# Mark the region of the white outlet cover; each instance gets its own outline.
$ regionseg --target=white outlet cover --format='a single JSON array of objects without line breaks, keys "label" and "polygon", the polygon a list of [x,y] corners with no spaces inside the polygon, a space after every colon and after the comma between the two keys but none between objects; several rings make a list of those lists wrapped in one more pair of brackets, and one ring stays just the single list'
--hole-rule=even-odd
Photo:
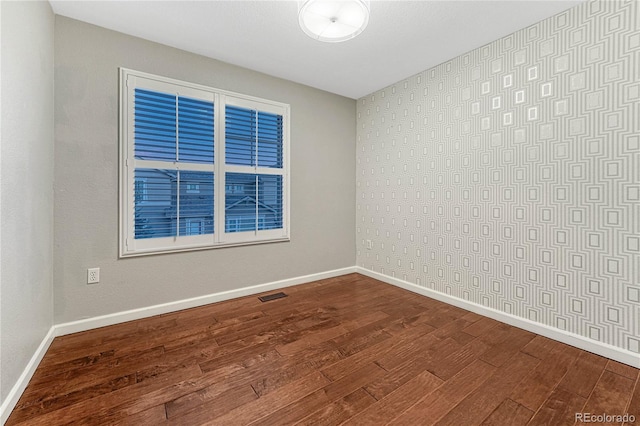
[{"label": "white outlet cover", "polygon": [[94,284],[99,282],[100,280],[100,268],[89,268],[87,271],[87,283],[90,284]]}]

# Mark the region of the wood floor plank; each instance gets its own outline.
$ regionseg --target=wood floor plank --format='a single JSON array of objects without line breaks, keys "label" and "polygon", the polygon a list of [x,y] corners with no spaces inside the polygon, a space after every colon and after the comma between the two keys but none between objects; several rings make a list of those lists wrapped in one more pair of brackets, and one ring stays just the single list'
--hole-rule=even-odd
[{"label": "wood floor plank", "polygon": [[243,424],[248,424],[256,421],[295,402],[295,401],[320,389],[329,383],[328,379],[318,372],[314,372],[310,374],[280,387],[274,391],[262,396],[258,399],[233,410],[226,414],[215,419],[212,419],[211,424],[216,425]]},{"label": "wood floor plank", "polygon": [[428,368],[429,371],[444,380],[448,380],[456,374],[482,356],[485,352],[491,348],[490,346],[480,339],[475,339],[452,353],[442,357],[436,357]]},{"label": "wood floor plank", "polygon": [[101,352],[85,355],[86,351],[86,347],[78,358],[66,360],[58,358],[58,363],[49,362],[48,364],[39,366],[38,374],[33,376],[32,381],[34,383],[41,381],[46,377],[60,372],[61,371],[68,371],[79,368],[95,365],[102,362],[107,362],[116,357],[116,349],[111,349],[105,350]]},{"label": "wood floor plank", "polygon": [[389,339],[374,345],[350,356],[340,361],[323,368],[322,371],[329,379],[336,380],[356,369],[362,366],[378,359],[395,350],[396,346],[401,345],[424,336],[433,330],[430,326],[426,328],[419,326],[404,329],[404,331],[395,335],[393,339]]},{"label": "wood floor plank", "polygon": [[361,387],[350,394],[328,405],[317,410],[295,424],[298,425],[339,425],[377,401]]},{"label": "wood floor plank", "polygon": [[565,345],[561,343],[553,340],[543,336],[536,335],[521,351],[537,358],[541,360],[545,360],[549,359],[552,353]]},{"label": "wood floor plank", "polygon": [[481,319],[471,324],[462,330],[466,333],[476,337],[481,335],[485,333],[495,327],[499,325],[499,322],[490,318],[486,317],[482,317]]},{"label": "wood floor plank", "polygon": [[558,386],[563,389],[577,394],[586,399],[588,398],[598,381],[607,363],[607,359],[602,357],[582,350],[574,365],[569,370]]},{"label": "wood floor plank", "polygon": [[489,328],[475,336],[476,338],[492,347],[494,347],[504,342],[510,335],[513,331],[514,327],[503,323],[499,323],[493,327]]},{"label": "wood floor plank", "polygon": [[426,324],[430,325],[436,328],[440,328],[448,324],[453,321],[458,319],[463,316],[466,311],[464,311],[451,305],[439,305],[434,308],[429,310],[426,315],[424,320]]},{"label": "wood floor plank", "polygon": [[277,349],[282,355],[291,355],[340,336],[365,325],[379,320],[383,318],[388,318],[388,315],[382,312],[374,312],[360,318],[356,318],[346,321],[339,325],[319,331],[287,344],[278,346]]},{"label": "wood floor plank", "polygon": [[628,378],[635,381],[639,376],[639,372],[640,370],[613,360],[608,360],[605,369]]},{"label": "wood floor plank", "polygon": [[[108,340],[96,346],[85,345],[83,342],[78,342],[66,351],[59,354],[51,353],[47,352],[45,359],[53,358],[56,361],[51,361],[50,372],[58,374],[64,371],[58,368],[59,364],[64,363],[70,364],[88,355],[93,356],[100,354],[113,353],[112,359],[130,355],[137,352],[143,352],[160,347],[164,347],[168,342],[167,335],[177,339],[200,333],[208,327],[195,327],[193,328],[182,328],[162,329],[153,331],[146,334],[141,334],[135,333],[125,336],[120,339]],[[102,361],[109,362],[110,360],[106,358]],[[98,359],[96,364],[101,363]]]},{"label": "wood floor plank", "polygon": [[47,394],[36,400],[29,400],[27,401],[25,397],[21,398],[12,414],[12,420],[18,422],[24,421],[67,407],[85,400],[118,390],[136,383],[136,373],[110,380],[106,380],[89,387],[63,394],[54,396]]},{"label": "wood floor plank", "polygon": [[[222,393],[242,387],[249,387],[253,377],[259,373],[255,372],[256,364],[252,364],[249,368],[241,368],[227,373],[223,380],[216,380],[220,377],[217,374],[211,375],[212,380],[202,379],[208,375],[204,375],[198,380],[202,386],[195,386],[193,391],[165,403],[166,409],[166,415],[168,419],[181,415],[194,408],[214,400],[219,397]],[[265,358],[265,364],[272,364],[274,358]],[[254,367],[253,374],[250,367]],[[263,365],[259,365],[257,368],[263,367]]]},{"label": "wood floor plank", "polygon": [[187,412],[180,412],[180,413],[168,418],[167,424],[172,425],[180,425],[189,426],[203,424],[211,420],[221,416],[238,407],[245,405],[258,399],[258,397],[250,386],[242,386],[225,391],[219,394],[215,397],[199,405]]},{"label": "wood floor plank", "polygon": [[265,417],[262,417],[258,420],[248,424],[253,426],[258,425],[272,425],[276,426],[288,424],[293,424],[302,419],[309,413],[331,404],[332,402],[321,390],[306,395],[292,403],[285,406],[270,414]]},{"label": "wood floor plank", "polygon": [[[144,393],[144,397],[140,397],[135,391],[135,387],[127,388],[132,391],[127,397],[120,401],[114,399],[108,404],[99,404],[94,406],[91,412],[86,416],[102,425],[111,423],[122,418],[133,415],[157,405],[164,404],[169,401],[174,400],[182,396],[203,388],[213,383],[219,383],[231,376],[236,372],[241,371],[230,366],[207,374],[202,374],[188,380],[184,380],[177,382],[172,378],[171,383],[162,387]],[[253,393],[253,390],[246,384],[245,388]]]},{"label": "wood floor plank", "polygon": [[633,394],[626,410],[626,413],[630,414],[634,416],[634,421],[630,421],[625,423],[625,425],[640,425],[640,377],[638,377],[635,386]]},{"label": "wood floor plank", "polygon": [[473,312],[468,312],[461,317],[461,318],[470,323],[474,323],[478,321],[483,318],[485,318],[483,316]]},{"label": "wood floor plank", "polygon": [[118,419],[110,423],[111,426],[145,425],[160,425],[166,423],[166,414],[164,405],[159,405],[133,415]]},{"label": "wood floor plank", "polygon": [[[606,413],[612,415],[623,415],[631,397],[635,383],[635,381],[607,370],[605,370],[599,380],[584,407],[584,412],[597,414]],[[587,422],[577,421],[576,425],[590,424]]]},{"label": "wood floor plank", "polygon": [[535,334],[518,328],[512,327],[509,331],[507,338],[500,343],[494,346],[484,353],[481,357],[482,360],[498,367],[501,366],[509,360],[534,338]]},{"label": "wood floor plank", "polygon": [[321,369],[326,365],[334,364],[337,361],[341,360],[345,357],[335,348],[331,342],[326,342],[322,344],[303,352],[299,353],[299,357],[284,357],[282,362],[273,368],[264,371],[262,375],[252,382],[252,386],[259,396],[265,395],[273,391],[286,384],[296,380],[314,371]]},{"label": "wood floor plank", "polygon": [[442,425],[451,425],[476,424],[484,420],[493,410],[499,406],[502,402],[520,382],[529,371],[536,367],[540,360],[520,352],[513,357],[511,362],[504,364],[503,368],[498,369],[491,377],[450,411],[435,424]]},{"label": "wood floor plank", "polygon": [[534,412],[541,406],[565,375],[569,368],[573,365],[577,358],[580,351],[574,348],[564,346],[556,349],[550,354],[554,362],[541,362],[522,382],[512,393],[510,397],[514,401]]},{"label": "wood floor plank", "polygon": [[534,412],[510,399],[505,399],[482,423],[483,426],[517,426],[526,425],[533,415]]},{"label": "wood floor plank", "polygon": [[386,372],[376,364],[371,363],[338,380],[332,382],[324,387],[323,392],[330,400],[336,400],[347,395],[355,390],[364,386],[370,382],[384,376]]},{"label": "wood floor plank", "polygon": [[425,370],[424,371],[419,374],[373,404],[363,410],[342,424],[346,425],[385,424],[392,420],[416,402],[425,394],[431,393],[441,385],[443,381]]},{"label": "wood floor plank", "polygon": [[339,336],[332,340],[335,345],[342,354],[346,356],[349,356],[375,344],[385,340],[392,336],[386,332],[385,327],[388,323],[388,317],[383,318],[385,319],[371,323]]},{"label": "wood floor plank", "polygon": [[425,348],[431,348],[435,345],[441,344],[441,340],[431,334],[426,334],[414,340],[403,340],[394,345],[387,353],[377,358],[376,363],[389,372],[412,358],[421,356]]},{"label": "wood floor plank", "polygon": [[167,351],[171,351],[176,349],[187,350],[191,347],[196,347],[201,345],[205,341],[209,343],[209,346],[217,345],[217,343],[213,337],[209,329],[207,328],[201,330],[194,330],[193,334],[181,336],[177,336],[166,339],[162,342],[162,347]]},{"label": "wood floor plank", "polygon": [[108,327],[104,327],[88,331],[71,334],[54,339],[47,352],[51,357],[43,361],[42,365],[47,367],[50,363],[54,364],[71,359],[67,355],[77,359],[76,351],[85,351],[89,348],[95,348],[103,345],[112,346],[113,341],[120,341],[142,336],[143,335],[154,335],[170,329],[178,324],[173,316],[162,316],[162,315],[119,324]]},{"label": "wood floor plank", "polygon": [[290,324],[306,320],[315,315],[322,314],[317,310],[312,310],[302,311],[294,310],[289,312],[285,315],[280,317],[274,317],[267,315],[255,318],[251,320],[239,323],[232,324],[225,327],[213,330],[212,333],[217,343],[222,346],[231,342],[245,338],[250,336],[267,332],[275,328],[282,328]]},{"label": "wood floor plank", "polygon": [[423,397],[417,402],[406,410],[393,421],[394,425],[411,426],[420,424],[426,426],[435,424],[438,420],[444,416],[467,396],[487,380],[496,372],[497,368],[480,360],[476,360],[469,366],[452,378],[444,383],[441,387],[434,392]]},{"label": "wood floor plank", "polygon": [[575,414],[581,412],[586,402],[586,398],[560,388],[556,388],[539,409],[529,423],[529,426],[545,426],[550,425],[567,426],[575,424]]},{"label": "wood floor plank", "polygon": [[[178,368],[171,372],[153,379],[89,399],[84,399],[72,405],[34,417],[29,420],[29,425],[41,425],[46,426],[66,424],[76,420],[85,418],[93,414],[112,409],[123,404],[132,403],[147,398],[149,394],[159,390],[163,392],[168,388],[189,379],[194,379],[203,375],[197,364],[182,368]],[[11,416],[6,425],[14,424]],[[152,404],[148,407],[143,407],[141,411],[156,404]]]},{"label": "wood floor plank", "polygon": [[381,376],[385,373],[383,369],[372,363],[363,367],[347,376],[326,385],[321,389],[269,414],[269,415],[258,420],[255,424],[266,425],[273,425],[292,424],[304,418],[311,412],[317,411],[324,406],[329,405],[362,387],[367,381]]},{"label": "wood floor plank", "polygon": [[416,376],[425,371],[428,364],[424,358],[418,358],[405,363],[388,372],[377,380],[371,381],[363,387],[367,392],[377,400],[381,399],[415,377]]},{"label": "wood floor plank", "polygon": [[[473,323],[467,320],[462,317],[449,322],[435,330],[433,334],[439,338],[445,338],[450,337],[456,333],[461,331],[468,327]],[[471,335],[466,333],[464,334]]]},{"label": "wood floor plank", "polygon": [[5,425],[114,425],[155,426],[168,423],[194,426],[202,424],[230,425],[335,424],[341,423],[411,425],[456,424],[507,424],[556,425],[571,424],[576,412],[640,412],[639,370],[461,309],[358,274],[350,274],[283,289],[289,297],[263,303],[254,295],[55,338]]},{"label": "wood floor plank", "polygon": [[220,348],[216,355],[207,360],[199,363],[200,366],[203,372],[212,371],[229,364],[235,363],[236,361],[245,359],[272,351],[273,347],[268,341],[264,342],[259,340],[256,342],[253,341],[249,344],[241,344],[236,346],[232,345],[228,345]]},{"label": "wood floor plank", "polygon": [[324,375],[331,380],[337,380],[347,375],[351,372],[373,362],[379,357],[390,351],[393,348],[389,341],[383,341],[348,357],[342,359],[336,362],[330,364],[321,370]]},{"label": "wood floor plank", "polygon": [[[162,347],[146,351],[116,358],[106,363],[63,371],[55,375],[49,375],[40,380],[35,380],[25,391],[17,405],[19,410],[29,406],[44,403],[49,407],[48,401],[55,399],[59,401],[62,396],[81,396],[83,392],[89,392],[95,396],[103,390],[114,390],[137,382],[137,369],[141,366],[147,367],[162,359],[164,352]],[[104,383],[110,383],[105,388]]]},{"label": "wood floor plank", "polygon": [[[125,334],[120,338],[101,338],[98,345],[94,346],[88,341],[86,345],[83,340],[79,340],[61,353],[48,352],[44,359],[43,372],[50,370],[50,372],[57,373],[67,368],[60,363],[79,361],[88,356],[104,355],[109,353],[115,358],[129,355],[136,352],[143,352],[157,347],[170,345],[172,339],[188,338],[196,334],[204,334],[206,339],[209,334],[208,331],[211,324],[215,323],[215,319],[202,323],[195,321],[191,325],[179,324],[175,319],[167,322],[174,325],[170,327],[158,327],[150,331],[143,327],[139,328],[144,331],[139,333],[133,325],[127,326],[134,330],[129,334]],[[85,336],[84,332],[75,334]],[[121,332],[115,334],[121,336]],[[82,339],[89,339],[87,336]],[[108,362],[109,358],[104,360]]]},{"label": "wood floor plank", "polygon": [[411,330],[424,334],[430,333],[438,329],[426,323],[429,318],[424,310],[420,313],[415,315],[398,317],[394,320],[386,325],[384,329],[385,332],[393,336],[401,335]]}]

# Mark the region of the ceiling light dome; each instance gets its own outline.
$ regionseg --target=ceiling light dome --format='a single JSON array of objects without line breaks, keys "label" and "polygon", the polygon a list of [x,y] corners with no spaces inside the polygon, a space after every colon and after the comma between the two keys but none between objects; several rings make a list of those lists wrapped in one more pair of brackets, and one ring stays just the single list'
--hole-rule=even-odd
[{"label": "ceiling light dome", "polygon": [[360,34],[367,26],[369,19],[369,0],[304,0],[299,2],[299,23],[303,31],[312,38],[320,41],[329,42],[339,42],[348,40],[353,38]]}]

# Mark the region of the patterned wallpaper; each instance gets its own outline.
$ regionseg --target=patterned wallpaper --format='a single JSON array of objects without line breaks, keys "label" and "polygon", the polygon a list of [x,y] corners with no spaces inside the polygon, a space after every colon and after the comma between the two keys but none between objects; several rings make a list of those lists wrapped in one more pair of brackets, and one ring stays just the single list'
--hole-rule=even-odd
[{"label": "patterned wallpaper", "polygon": [[640,13],[638,1],[590,1],[358,100],[357,115],[357,263],[360,267],[634,352],[640,353]]}]

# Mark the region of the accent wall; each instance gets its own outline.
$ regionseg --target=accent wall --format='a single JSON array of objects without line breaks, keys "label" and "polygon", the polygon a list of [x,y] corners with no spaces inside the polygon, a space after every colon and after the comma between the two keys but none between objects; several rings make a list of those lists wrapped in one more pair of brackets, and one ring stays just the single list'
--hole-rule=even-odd
[{"label": "accent wall", "polygon": [[591,1],[581,5],[362,98],[357,104],[357,265],[367,270],[497,311],[622,349],[631,355],[640,353],[640,9],[637,1]]}]

